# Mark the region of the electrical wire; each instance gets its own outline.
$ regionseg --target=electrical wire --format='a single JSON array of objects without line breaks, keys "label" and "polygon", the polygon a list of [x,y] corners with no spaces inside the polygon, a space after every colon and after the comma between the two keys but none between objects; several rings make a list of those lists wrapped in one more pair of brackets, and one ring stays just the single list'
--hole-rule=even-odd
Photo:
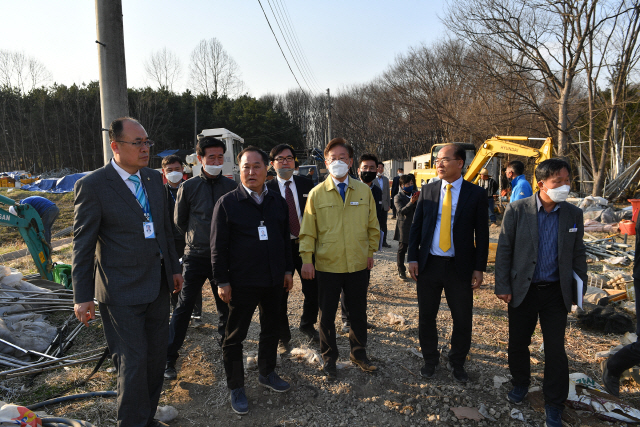
[{"label": "electrical wire", "polygon": [[[271,4],[271,0],[267,0],[274,15],[282,36],[297,67],[310,92],[314,91],[309,83],[312,80],[304,75],[309,73],[305,70],[301,55],[296,48],[290,27],[287,22],[281,5],[279,5],[279,0],[273,0],[274,6],[278,16],[277,17]],[[285,31],[283,33],[283,27]],[[282,22],[282,27],[280,25]]]},{"label": "electrical wire", "polygon": [[56,398],[36,403],[26,406],[28,409],[33,410],[49,405],[58,403],[66,401],[92,397],[113,397],[117,396],[117,392],[113,391],[99,391],[97,392],[93,392],[71,395]]},{"label": "electrical wire", "polygon": [[262,10],[269,27],[274,37],[283,56],[296,82],[305,96],[310,103],[311,101],[309,97],[300,84],[283,50],[273,29],[265,11],[262,5],[261,0],[257,0]]}]

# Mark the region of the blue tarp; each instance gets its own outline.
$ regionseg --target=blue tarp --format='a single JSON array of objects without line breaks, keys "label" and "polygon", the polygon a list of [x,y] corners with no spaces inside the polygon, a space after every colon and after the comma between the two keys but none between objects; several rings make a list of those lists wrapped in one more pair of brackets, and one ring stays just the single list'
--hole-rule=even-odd
[{"label": "blue tarp", "polygon": [[157,156],[163,158],[176,153],[181,150],[178,149],[169,149],[157,154]]},{"label": "blue tarp", "polygon": [[77,181],[90,172],[82,172],[84,173],[79,173],[68,175],[58,179],[44,179],[37,181],[33,184],[29,185],[22,185],[21,190],[55,193],[64,193],[73,191],[76,180]]}]

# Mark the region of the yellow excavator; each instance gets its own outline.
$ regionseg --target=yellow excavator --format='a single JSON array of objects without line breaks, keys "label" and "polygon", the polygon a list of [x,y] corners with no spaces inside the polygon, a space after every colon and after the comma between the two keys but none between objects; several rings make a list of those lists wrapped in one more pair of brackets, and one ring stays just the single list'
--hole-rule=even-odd
[{"label": "yellow excavator", "polygon": [[[477,152],[473,144],[464,143],[463,145],[467,153],[467,160],[464,167],[464,179],[477,184],[479,177],[478,173],[492,158],[499,154],[507,154],[535,158],[535,165],[552,157],[553,141],[551,137],[545,138],[531,138],[524,136],[494,136],[483,143]],[[445,144],[435,144],[432,148],[430,153],[412,158],[414,165],[413,173],[416,179],[416,184],[419,188],[437,175],[435,168],[431,167],[439,151]],[[519,144],[513,141],[544,141],[543,145],[538,149]],[[534,176],[532,181],[533,192],[537,191],[537,183]]]}]

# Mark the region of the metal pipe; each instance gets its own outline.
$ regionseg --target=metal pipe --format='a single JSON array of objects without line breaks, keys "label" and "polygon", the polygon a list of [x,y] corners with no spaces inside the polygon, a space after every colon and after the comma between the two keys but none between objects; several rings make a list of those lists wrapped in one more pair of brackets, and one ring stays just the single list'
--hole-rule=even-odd
[{"label": "metal pipe", "polygon": [[45,362],[34,363],[24,367],[0,372],[0,376],[2,376],[36,368],[47,366],[61,362],[73,361],[73,359],[81,356],[94,355],[100,355],[104,352],[104,348],[99,350],[92,350],[79,353],[65,357],[59,358],[54,358],[54,360],[49,360]]},{"label": "metal pipe", "polygon": [[45,354],[32,350],[27,350],[20,347],[10,342],[0,338],[0,342],[23,352],[27,354],[32,354],[44,357],[51,359],[56,359],[55,357]]},{"label": "metal pipe", "polygon": [[29,375],[43,372],[61,368],[71,366],[73,366],[98,360],[102,357],[99,355],[94,357],[83,359],[76,361],[62,364],[53,366],[44,367],[39,369],[19,372],[17,373],[3,376],[8,379],[17,377],[25,375]]}]

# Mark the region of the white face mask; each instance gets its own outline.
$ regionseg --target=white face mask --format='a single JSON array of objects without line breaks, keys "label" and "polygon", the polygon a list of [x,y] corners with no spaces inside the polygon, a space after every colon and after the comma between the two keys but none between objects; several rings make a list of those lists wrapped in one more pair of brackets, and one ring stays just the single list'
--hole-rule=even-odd
[{"label": "white face mask", "polygon": [[382,172],[377,172],[377,177],[380,177],[384,174]]},{"label": "white face mask", "polygon": [[183,177],[183,176],[182,172],[177,171],[173,171],[173,172],[166,173],[166,177],[168,181],[175,184],[181,181]]},{"label": "white face mask", "polygon": [[548,189],[545,191],[549,198],[556,203],[564,202],[567,198],[570,190],[570,185],[564,185],[556,188]]},{"label": "white face mask", "polygon": [[299,171],[298,170],[294,170],[293,173],[293,175],[299,175]]},{"label": "white face mask", "polygon": [[349,167],[346,163],[340,160],[334,160],[328,167],[330,174],[336,178],[340,179],[341,178],[345,176],[348,172]]},{"label": "white face mask", "polygon": [[295,172],[293,168],[282,168],[280,169],[275,169],[276,173],[280,178],[288,181]]},{"label": "white face mask", "polygon": [[203,165],[204,171],[210,175],[215,176],[217,176],[221,171],[223,167],[222,165]]}]

